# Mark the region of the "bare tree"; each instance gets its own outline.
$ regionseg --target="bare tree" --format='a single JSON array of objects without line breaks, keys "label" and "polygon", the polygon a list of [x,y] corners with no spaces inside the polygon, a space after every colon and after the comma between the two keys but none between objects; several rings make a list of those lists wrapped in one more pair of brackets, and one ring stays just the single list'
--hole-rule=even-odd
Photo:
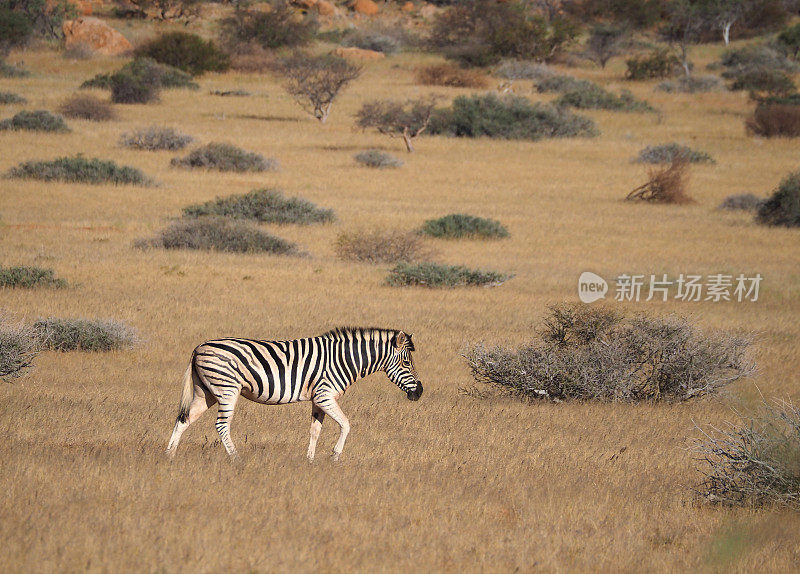
[{"label": "bare tree", "polygon": [[374,128],[380,133],[393,137],[402,137],[408,152],[414,152],[413,140],[423,133],[427,128],[436,103],[435,98],[428,97],[404,102],[378,100],[364,104],[356,116],[356,124],[360,129]]},{"label": "bare tree", "polygon": [[360,75],[362,69],[342,58],[333,55],[311,56],[300,53],[296,53],[280,62],[280,70],[285,79],[284,87],[295,99],[301,107],[321,122],[324,123],[329,115],[334,101],[338,95],[346,86]]}]

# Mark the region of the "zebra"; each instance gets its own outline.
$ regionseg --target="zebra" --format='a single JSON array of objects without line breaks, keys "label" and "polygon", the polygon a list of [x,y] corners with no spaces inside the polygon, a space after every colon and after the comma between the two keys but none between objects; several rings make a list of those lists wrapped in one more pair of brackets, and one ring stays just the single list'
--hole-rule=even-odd
[{"label": "zebra", "polygon": [[262,404],[287,404],[302,401],[312,401],[310,437],[307,458],[313,463],[318,439],[326,413],[340,426],[340,434],[332,455],[334,462],[339,459],[350,429],[349,422],[336,401],[358,379],[383,370],[392,382],[405,392],[409,400],[418,401],[424,391],[413,364],[411,353],[415,349],[411,334],[398,330],[377,328],[339,327],[316,337],[277,341],[265,341],[237,338],[210,340],[196,347],[184,376],[178,416],[166,452],[173,458],[183,432],[202,414],[217,402],[218,410],[215,426],[228,455],[235,460],[238,455],[230,434],[231,422],[239,395]]}]

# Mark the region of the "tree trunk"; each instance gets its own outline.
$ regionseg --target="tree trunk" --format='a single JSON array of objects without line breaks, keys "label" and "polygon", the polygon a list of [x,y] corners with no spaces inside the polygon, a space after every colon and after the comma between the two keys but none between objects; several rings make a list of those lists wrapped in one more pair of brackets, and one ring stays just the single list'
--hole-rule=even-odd
[{"label": "tree trunk", "polygon": [[413,152],[414,150],[412,143],[412,137],[408,134],[407,130],[405,130],[402,136],[405,144],[409,153]]},{"label": "tree trunk", "polygon": [[729,45],[730,37],[730,30],[733,23],[734,22],[726,22],[723,27],[723,37],[725,45],[727,46]]}]

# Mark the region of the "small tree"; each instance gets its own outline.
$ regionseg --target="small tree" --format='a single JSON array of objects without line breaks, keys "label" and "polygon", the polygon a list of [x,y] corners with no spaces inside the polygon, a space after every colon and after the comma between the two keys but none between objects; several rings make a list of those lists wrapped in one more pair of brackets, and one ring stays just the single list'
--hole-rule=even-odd
[{"label": "small tree", "polygon": [[383,134],[393,137],[402,137],[408,152],[414,152],[413,140],[423,133],[428,127],[435,104],[435,98],[421,98],[423,99],[409,100],[404,103],[393,101],[378,100],[371,102],[365,103],[356,115],[356,125],[362,129],[373,128]]},{"label": "small tree", "polygon": [[744,16],[746,8],[746,0],[702,0],[704,15],[707,22],[713,26],[719,28],[722,32],[723,39],[726,46],[730,43],[730,30],[734,23]]},{"label": "small tree", "polygon": [[677,45],[680,52],[680,58],[686,77],[691,77],[691,65],[688,58],[688,49],[690,45],[696,42],[705,22],[706,11],[698,0],[676,0],[671,2],[668,9],[669,13],[668,22],[662,30],[663,35],[667,41]]},{"label": "small tree", "polygon": [[600,24],[592,27],[586,46],[584,53],[587,58],[604,69],[608,61],[613,57],[619,54],[621,46],[627,35],[625,28],[608,24]]},{"label": "small tree", "polygon": [[790,58],[796,61],[800,58],[800,22],[794,25],[785,29],[778,35],[777,40],[778,45],[786,54]]},{"label": "small tree", "polygon": [[32,25],[26,16],[0,5],[0,61],[5,59],[11,49],[24,45],[28,39],[32,31]]},{"label": "small tree", "polygon": [[300,53],[296,53],[280,62],[280,70],[285,79],[285,88],[295,99],[301,107],[321,122],[324,123],[329,115],[334,101],[342,89],[359,76],[362,69],[342,58],[333,55],[311,56]]}]

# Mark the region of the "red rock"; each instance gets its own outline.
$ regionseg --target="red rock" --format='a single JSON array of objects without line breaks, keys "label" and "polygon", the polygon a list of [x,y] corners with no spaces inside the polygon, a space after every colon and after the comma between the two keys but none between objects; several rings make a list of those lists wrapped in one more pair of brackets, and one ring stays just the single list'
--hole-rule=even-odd
[{"label": "red rock", "polygon": [[408,1],[407,2],[406,1],[400,9],[404,12],[411,12],[415,11],[415,7],[413,3],[414,2]]},{"label": "red rock", "polygon": [[317,0],[315,5],[318,13],[322,16],[333,16],[338,15],[339,11],[337,7],[333,3],[326,0]]},{"label": "red rock", "polygon": [[119,32],[98,18],[92,17],[81,17],[74,20],[65,20],[62,27],[65,38],[65,44],[67,48],[79,45],[87,46],[97,53],[105,55],[118,55],[132,51],[134,46]]},{"label": "red rock", "polygon": [[372,0],[355,0],[351,6],[354,11],[360,14],[369,15],[375,15],[379,13],[379,8],[377,4]]}]

